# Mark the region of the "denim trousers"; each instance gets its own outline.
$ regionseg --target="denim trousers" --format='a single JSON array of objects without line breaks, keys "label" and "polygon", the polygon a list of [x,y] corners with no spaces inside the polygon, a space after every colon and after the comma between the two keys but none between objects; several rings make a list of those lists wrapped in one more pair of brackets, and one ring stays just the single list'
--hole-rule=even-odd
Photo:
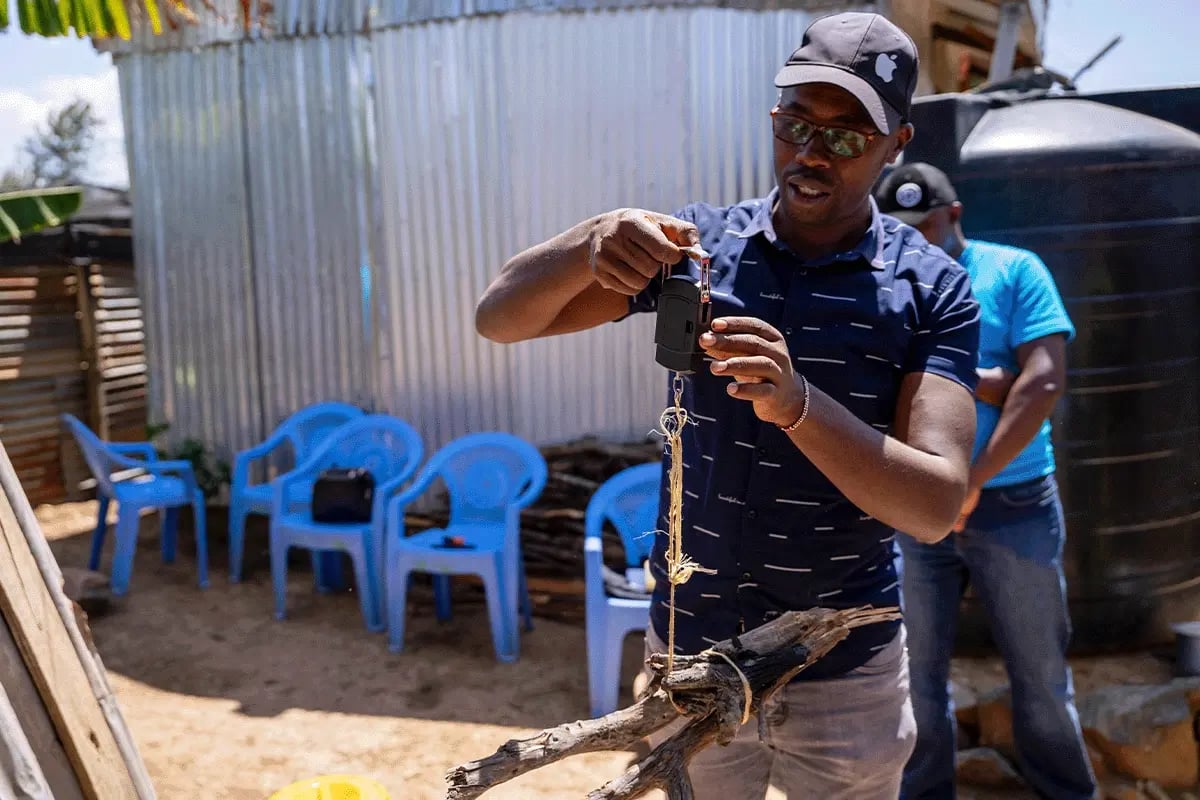
[{"label": "denim trousers", "polygon": [[903,609],[908,633],[912,697],[918,732],[916,748],[905,769],[901,797],[905,800],[952,800],[955,796],[956,727],[949,687],[950,666],[962,593],[970,583],[988,617],[993,639],[1006,666],[1012,692],[1013,732],[1020,770],[1039,796],[1056,800],[1088,800],[1096,794],[1095,780],[1082,738],[1066,651],[1071,632],[1062,562],[1065,529],[1062,508],[1053,474],[1036,480],[982,491],[979,503],[961,533],[952,533],[937,544],[924,544],[900,534]]}]

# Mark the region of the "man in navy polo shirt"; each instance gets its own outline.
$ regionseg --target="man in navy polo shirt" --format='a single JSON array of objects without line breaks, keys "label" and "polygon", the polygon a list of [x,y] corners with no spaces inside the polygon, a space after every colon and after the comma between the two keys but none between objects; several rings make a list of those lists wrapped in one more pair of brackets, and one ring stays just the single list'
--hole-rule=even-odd
[{"label": "man in navy polo shirt", "polygon": [[1020,767],[1040,796],[1060,800],[1085,800],[1094,796],[1095,784],[1074,703],[1072,675],[1065,656],[1071,630],[1061,561],[1066,529],[1057,489],[1049,416],[1066,385],[1066,344],[1075,332],[1049,271],[1037,255],[1027,250],[964,238],[960,222],[963,208],[947,175],[931,165],[916,162],[896,169],[879,185],[875,195],[880,209],[912,225],[965,266],[981,309],[980,358],[981,388],[998,383],[977,400],[977,429],[968,495],[953,535],[932,545],[902,535],[904,605],[914,677],[912,694],[919,735],[916,749],[904,773],[904,800],[952,800],[955,796],[955,721],[947,685],[962,589],[970,582],[987,613],[1012,685],[1013,730]]},{"label": "man in navy polo shirt", "polygon": [[[917,54],[910,38],[880,15],[847,12],[817,20],[777,76],[780,100],[769,116],[774,134],[777,186],[766,196],[722,208],[695,202],[671,215],[626,208],[598,215],[511,258],[479,303],[476,322],[480,334],[502,343],[577,331],[657,308],[662,263],[694,278],[700,273],[681,248],[699,244],[712,256],[713,329],[700,339],[712,363],[686,379],[683,402],[695,423],[684,432],[683,550],[713,574],[698,573],[676,590],[677,651],[693,654],[792,609],[899,604],[893,531],[900,529],[931,543],[950,532],[965,496],[974,421],[978,311],[964,270],[906,226],[877,212],[870,188],[913,136],[906,119],[917,80]],[[707,748],[689,768],[697,799],[763,799],[773,767],[790,798],[894,800],[915,739],[903,629],[897,622],[860,628],[777,696],[765,714],[765,738],[751,721],[728,746]],[[663,537],[659,536],[650,561],[657,578],[647,639],[658,650],[669,631]]]}]

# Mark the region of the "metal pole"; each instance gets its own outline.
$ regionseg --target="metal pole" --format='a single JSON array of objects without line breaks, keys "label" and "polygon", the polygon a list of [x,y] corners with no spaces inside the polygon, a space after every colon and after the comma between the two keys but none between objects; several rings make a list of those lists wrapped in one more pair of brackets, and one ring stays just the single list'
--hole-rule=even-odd
[{"label": "metal pole", "polygon": [[1012,74],[1016,51],[1020,25],[1025,9],[1025,2],[1004,2],[999,9],[999,17],[994,47],[989,70],[988,82],[993,83],[1007,78]]}]

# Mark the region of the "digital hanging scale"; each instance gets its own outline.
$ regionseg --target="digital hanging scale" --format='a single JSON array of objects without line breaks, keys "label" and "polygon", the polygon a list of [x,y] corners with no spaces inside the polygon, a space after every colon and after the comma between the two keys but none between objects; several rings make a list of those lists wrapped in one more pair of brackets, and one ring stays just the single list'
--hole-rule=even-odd
[{"label": "digital hanging scale", "polygon": [[681,249],[688,257],[697,262],[700,268],[700,279],[698,283],[687,275],[669,275],[669,266],[664,264],[662,289],[658,301],[655,332],[656,360],[662,366],[679,374],[689,374],[702,370],[704,365],[704,352],[699,343],[699,337],[710,328],[712,316],[710,281],[710,255],[698,246]]}]

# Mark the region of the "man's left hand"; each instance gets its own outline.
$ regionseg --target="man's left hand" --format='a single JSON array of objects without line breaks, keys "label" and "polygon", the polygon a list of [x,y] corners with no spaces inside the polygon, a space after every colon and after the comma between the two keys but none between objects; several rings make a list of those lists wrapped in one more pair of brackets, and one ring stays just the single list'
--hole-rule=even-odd
[{"label": "man's left hand", "polygon": [[961,508],[959,516],[952,530],[956,533],[962,532],[965,528],[970,516],[973,513],[979,502],[981,494],[981,488],[974,486],[970,486]]},{"label": "man's left hand", "polygon": [[751,402],[759,419],[778,426],[786,426],[795,422],[804,409],[804,393],[793,367],[785,340],[778,330],[760,319],[749,317],[722,317],[712,321],[711,330],[700,337],[700,344],[713,360],[709,368],[714,375],[731,377],[734,381],[728,388],[730,396]]}]

